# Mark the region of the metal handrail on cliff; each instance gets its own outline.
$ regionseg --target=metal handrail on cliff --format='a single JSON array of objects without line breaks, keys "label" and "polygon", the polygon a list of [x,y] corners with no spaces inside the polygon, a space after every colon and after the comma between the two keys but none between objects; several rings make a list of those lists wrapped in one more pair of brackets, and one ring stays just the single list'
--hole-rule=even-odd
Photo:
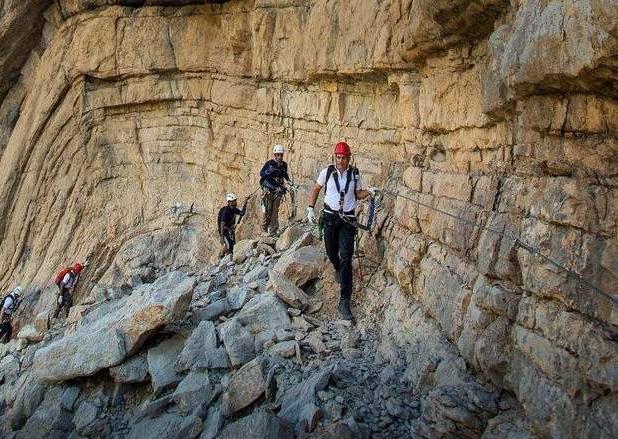
[{"label": "metal handrail on cliff", "polygon": [[[445,215],[470,225],[492,233],[512,240],[514,245],[540,257],[554,266],[566,274],[575,278],[593,290],[605,296],[613,302],[618,304],[618,298],[607,293],[600,288],[583,277],[579,274],[565,267],[554,259],[545,255],[538,249],[532,245],[522,240],[520,237],[505,231],[501,231],[479,223],[467,219],[455,214],[436,207],[400,193],[384,189],[380,190],[385,194],[395,198],[400,197],[416,203],[421,206],[428,208]],[[413,191],[417,194],[420,193]]]}]

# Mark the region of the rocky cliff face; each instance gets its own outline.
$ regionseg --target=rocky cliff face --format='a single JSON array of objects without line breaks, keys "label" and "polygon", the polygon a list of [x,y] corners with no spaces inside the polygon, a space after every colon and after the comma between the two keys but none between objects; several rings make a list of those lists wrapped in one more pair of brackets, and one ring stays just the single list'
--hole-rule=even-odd
[{"label": "rocky cliff face", "polygon": [[[387,188],[377,231],[361,240],[364,250],[380,266],[370,288],[357,293],[357,308],[366,314],[362,324],[381,328],[381,356],[406,363],[407,376],[425,400],[417,435],[456,435],[459,423],[475,425],[470,434],[498,434],[506,421],[531,434],[559,437],[609,437],[618,435],[618,345],[615,338],[618,322],[618,87],[618,3],[614,0],[477,0],[351,0],[255,0],[222,2],[89,0],[3,3],[0,126],[0,282],[7,287],[16,279],[30,286],[33,313],[50,307],[54,296],[48,282],[59,265],[80,258],[92,262],[81,287],[82,301],[94,300],[103,293],[93,285],[113,285],[155,266],[199,270],[213,257],[214,216],[226,191],[248,194],[257,188],[257,171],[275,143],[283,143],[296,181],[309,185],[329,159],[331,144],[344,137],[352,146],[357,164],[372,185]],[[512,395],[512,406],[501,415],[494,410],[461,412],[448,409],[471,404],[471,381],[481,383],[486,391]],[[253,202],[254,219],[243,226],[242,237],[254,230],[257,205]]]}]

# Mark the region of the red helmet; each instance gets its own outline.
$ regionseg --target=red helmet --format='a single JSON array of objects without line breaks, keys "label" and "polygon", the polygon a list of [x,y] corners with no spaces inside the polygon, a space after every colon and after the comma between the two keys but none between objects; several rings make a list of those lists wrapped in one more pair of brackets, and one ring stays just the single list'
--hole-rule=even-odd
[{"label": "red helmet", "polygon": [[75,263],[73,267],[73,269],[77,275],[78,274],[83,270],[83,265],[80,263]]},{"label": "red helmet", "polygon": [[345,142],[340,142],[335,145],[334,152],[335,155],[344,155],[349,156],[351,155],[351,151],[349,145]]}]

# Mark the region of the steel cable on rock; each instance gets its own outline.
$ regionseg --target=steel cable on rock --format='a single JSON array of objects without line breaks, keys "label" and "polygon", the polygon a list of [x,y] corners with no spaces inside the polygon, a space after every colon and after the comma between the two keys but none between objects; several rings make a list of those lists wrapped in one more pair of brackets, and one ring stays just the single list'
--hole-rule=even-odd
[{"label": "steel cable on rock", "polygon": [[565,267],[554,259],[545,255],[538,249],[532,245],[522,240],[520,237],[505,231],[501,231],[465,218],[423,202],[417,198],[417,199],[385,189],[381,191],[386,195],[391,196],[395,198],[399,197],[416,203],[419,205],[435,211],[467,224],[511,240],[514,245],[527,251],[532,254],[536,255],[548,262],[566,274],[575,278],[593,290],[605,296],[613,302],[618,304],[618,298],[614,297],[586,279],[579,274]]}]

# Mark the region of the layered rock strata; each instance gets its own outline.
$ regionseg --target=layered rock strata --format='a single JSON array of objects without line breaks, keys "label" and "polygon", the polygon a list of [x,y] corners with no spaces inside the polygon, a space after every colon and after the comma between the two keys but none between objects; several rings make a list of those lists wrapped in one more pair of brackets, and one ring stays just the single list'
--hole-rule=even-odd
[{"label": "layered rock strata", "polygon": [[[348,1],[262,0],[193,5],[186,1],[65,1],[48,6],[40,43],[23,65],[18,82],[8,91],[0,109],[3,140],[0,149],[0,281],[6,287],[16,278],[43,288],[59,265],[78,258],[89,259],[92,267],[82,282],[82,296],[88,294],[90,282],[142,271],[150,264],[198,267],[211,257],[215,215],[225,192],[252,193],[257,186],[257,171],[275,142],[288,146],[287,157],[297,182],[310,184],[329,157],[330,145],[344,137],[352,145],[357,164],[371,184],[389,189],[377,239],[363,239],[367,253],[384,258],[399,287],[385,295],[366,295],[363,305],[383,312],[384,336],[394,339],[416,365],[414,352],[425,352],[427,370],[440,370],[441,352],[450,350],[493,386],[514,395],[537,434],[553,437],[616,435],[617,346],[618,236],[618,112],[616,74],[618,6],[615,1],[488,0],[470,1]],[[416,324],[418,312],[431,316],[445,344],[426,350],[428,329]],[[22,56],[0,62],[0,72],[15,72]],[[38,307],[49,307],[50,293],[45,289]],[[248,236],[256,222],[242,226]]]}]

